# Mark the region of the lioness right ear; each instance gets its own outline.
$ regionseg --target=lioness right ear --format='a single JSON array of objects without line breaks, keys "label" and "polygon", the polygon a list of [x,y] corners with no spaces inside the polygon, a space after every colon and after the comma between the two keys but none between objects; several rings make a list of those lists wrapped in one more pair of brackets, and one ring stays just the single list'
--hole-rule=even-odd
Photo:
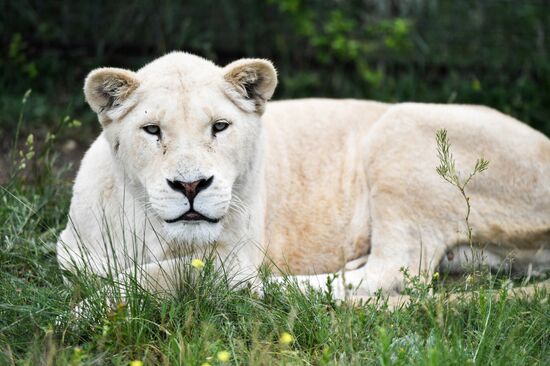
[{"label": "lioness right ear", "polygon": [[116,68],[98,68],[89,73],[85,80],[84,91],[85,97],[92,110],[99,114],[107,111],[112,108],[119,106],[139,85],[139,83],[135,73],[127,70]]},{"label": "lioness right ear", "polygon": [[270,61],[261,59],[242,59],[231,63],[223,68],[224,78],[230,87],[225,89],[229,96],[239,107],[248,112],[255,112],[261,115],[264,111],[266,101],[272,97],[277,84],[277,72]]}]

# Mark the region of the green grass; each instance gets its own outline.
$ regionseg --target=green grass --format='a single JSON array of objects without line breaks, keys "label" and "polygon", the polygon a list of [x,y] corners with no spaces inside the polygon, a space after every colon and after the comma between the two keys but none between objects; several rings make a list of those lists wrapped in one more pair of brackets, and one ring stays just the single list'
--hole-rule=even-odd
[{"label": "green grass", "polygon": [[[471,281],[443,278],[427,285],[413,278],[407,289],[411,296],[410,304],[393,311],[382,299],[358,306],[336,303],[329,292],[301,291],[291,283],[283,285],[264,281],[264,295],[260,296],[248,289],[233,289],[209,264],[200,270],[190,267],[197,275],[174,296],[163,298],[133,286],[129,290],[127,304],[113,308],[94,298],[92,316],[76,320],[69,311],[82,299],[113,286],[111,282],[82,274],[71,277],[70,283],[65,284],[55,257],[56,237],[65,224],[71,185],[52,169],[52,156],[47,148],[32,157],[26,164],[37,164],[30,174],[19,171],[0,191],[0,365],[128,365],[130,361],[141,360],[146,365],[219,365],[218,352],[229,351],[230,359],[226,364],[362,365],[367,364],[396,365],[423,364],[427,365],[502,364],[550,365],[550,294],[541,290],[532,299],[508,298],[504,290],[499,290],[505,279],[486,274]],[[452,302],[428,294],[433,287],[438,293],[468,291],[474,296],[463,296]],[[288,345],[279,341],[285,331],[294,338]],[[496,288],[500,295],[495,297],[489,293]]]}]

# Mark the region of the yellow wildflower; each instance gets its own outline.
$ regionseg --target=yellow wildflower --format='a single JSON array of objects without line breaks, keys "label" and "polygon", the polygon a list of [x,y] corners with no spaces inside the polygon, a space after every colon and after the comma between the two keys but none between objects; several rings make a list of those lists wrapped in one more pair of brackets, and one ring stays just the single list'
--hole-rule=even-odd
[{"label": "yellow wildflower", "polygon": [[293,342],[293,338],[291,334],[287,332],[283,332],[280,337],[279,341],[281,344],[285,344],[285,345],[289,344]]},{"label": "yellow wildflower", "polygon": [[227,351],[221,351],[217,353],[217,359],[222,362],[226,362],[229,361],[230,357],[230,353]]},{"label": "yellow wildflower", "polygon": [[143,362],[140,360],[134,360],[130,362],[129,366],[143,366]]},{"label": "yellow wildflower", "polygon": [[212,366],[207,362],[205,362],[200,365],[202,366]]},{"label": "yellow wildflower", "polygon": [[192,260],[191,265],[197,269],[202,269],[205,265],[205,264],[201,259],[197,259],[197,258]]}]

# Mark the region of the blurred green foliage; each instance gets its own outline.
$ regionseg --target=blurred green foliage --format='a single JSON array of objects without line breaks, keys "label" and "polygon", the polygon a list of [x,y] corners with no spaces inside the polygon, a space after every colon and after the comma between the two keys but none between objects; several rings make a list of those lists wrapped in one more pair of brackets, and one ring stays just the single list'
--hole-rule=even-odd
[{"label": "blurred green foliage", "polygon": [[[447,102],[485,104],[515,116],[550,135],[550,2],[543,0],[459,0],[312,0],[154,1],[27,1],[3,1],[0,10],[0,39],[2,43],[0,107],[0,133],[11,132],[15,124],[21,97],[29,87],[33,89],[33,96],[28,106],[27,129],[46,129],[68,114],[89,123],[95,118],[86,109],[81,91],[83,79],[91,69],[100,66],[115,66],[134,69],[170,50],[186,50],[224,64],[240,57],[260,57],[272,59],[280,72],[280,86],[276,94],[277,99],[315,96],[364,98],[394,102],[403,101]],[[90,131],[99,129],[98,124],[85,123]]]}]

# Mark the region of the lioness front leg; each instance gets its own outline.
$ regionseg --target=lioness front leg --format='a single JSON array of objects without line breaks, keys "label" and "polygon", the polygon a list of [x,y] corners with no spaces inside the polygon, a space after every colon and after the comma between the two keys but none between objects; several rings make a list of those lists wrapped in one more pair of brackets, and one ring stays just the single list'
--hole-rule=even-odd
[{"label": "lioness front leg", "polygon": [[[71,312],[73,318],[92,318],[94,304],[101,304],[108,309],[113,309],[120,304],[127,304],[134,293],[145,291],[161,297],[167,297],[172,296],[183,290],[191,288],[199,281],[202,274],[206,269],[209,260],[213,260],[215,274],[212,276],[224,276],[223,280],[228,281],[229,285],[236,288],[242,287],[246,284],[251,284],[253,290],[260,291],[258,281],[257,268],[250,266],[244,267],[239,263],[235,264],[229,269],[218,259],[199,259],[199,257],[180,257],[156,261],[130,267],[116,273],[116,271],[104,271],[112,276],[113,281],[76,305]],[[104,308],[99,309],[95,309],[104,312]]]},{"label": "lioness front leg", "polygon": [[[176,258],[174,259],[166,260],[134,266],[123,270],[103,269],[102,274],[96,273],[101,277],[112,276],[111,282],[81,301],[70,311],[73,318],[90,318],[94,312],[94,304],[100,304],[109,308],[113,309],[119,304],[126,304],[129,296],[135,291],[139,291],[143,290],[163,296],[175,293],[181,284],[181,280],[190,277],[183,274],[193,272],[184,267],[190,265],[190,261],[183,258]],[[105,310],[96,308],[95,310],[103,311]]]}]

